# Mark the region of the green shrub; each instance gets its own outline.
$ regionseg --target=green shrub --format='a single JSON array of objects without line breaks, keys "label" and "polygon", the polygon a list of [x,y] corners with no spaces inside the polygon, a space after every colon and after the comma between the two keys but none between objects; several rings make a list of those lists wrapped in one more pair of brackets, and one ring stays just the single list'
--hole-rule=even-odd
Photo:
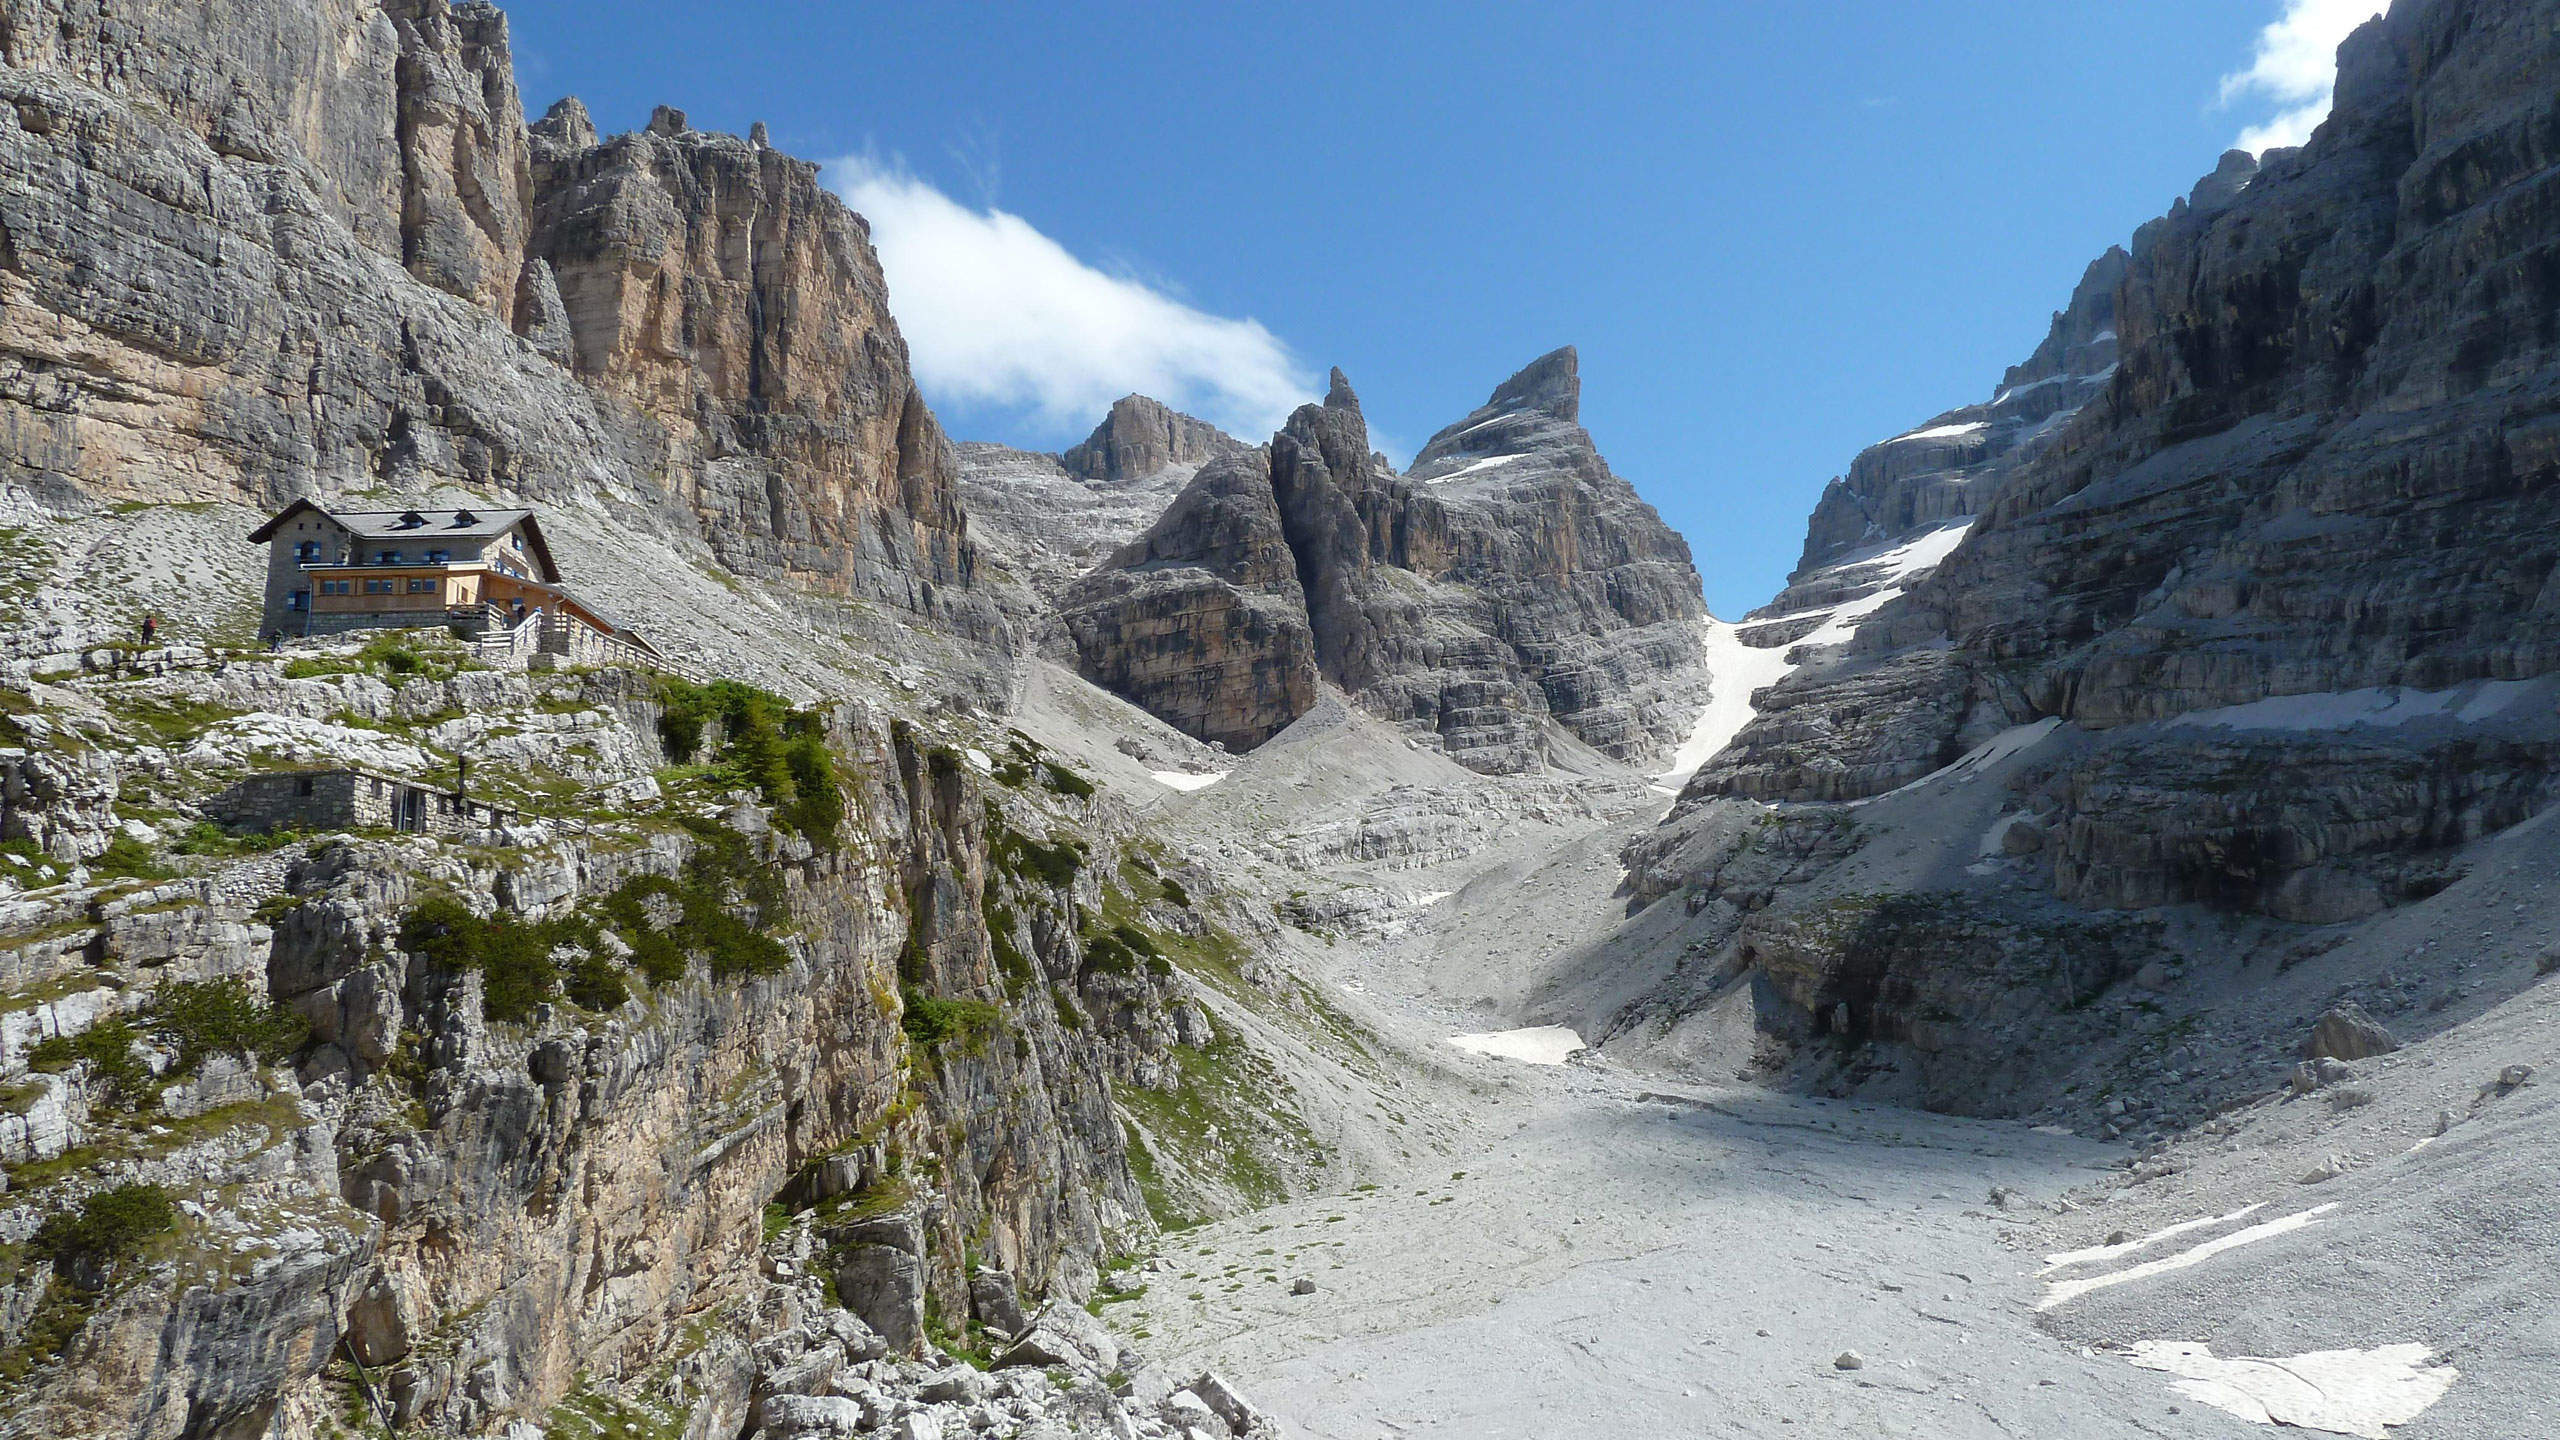
[{"label": "green shrub", "polygon": [[1159,976],[1171,975],[1172,966],[1155,937],[1146,931],[1128,923],[1118,923],[1103,932],[1086,934],[1084,972],[1089,973],[1129,974],[1142,969]]},{"label": "green shrub", "polygon": [[1002,1018],[997,1008],[987,1002],[968,999],[946,999],[928,996],[910,988],[903,993],[904,1013],[901,1024],[906,1037],[917,1047],[931,1053],[952,1040],[972,1040],[997,1026]]},{"label": "green shrub", "polygon": [[143,880],[157,880],[169,878],[172,872],[157,860],[150,847],[127,835],[119,834],[108,846],[105,852],[89,865],[93,875],[102,878],[127,878]]},{"label": "green shrub", "polygon": [[57,1268],[88,1288],[97,1288],[109,1273],[137,1255],[146,1242],[176,1227],[178,1212],[171,1194],[156,1184],[129,1183],[89,1195],[76,1212],[59,1212],[46,1218],[30,1241],[31,1253],[54,1262]]},{"label": "green shrub", "polygon": [[365,666],[379,669],[394,677],[404,677],[420,673],[429,667],[427,660],[400,640],[386,636],[369,641],[357,654],[356,660]]},{"label": "green shrub", "polygon": [[535,1008],[560,994],[560,976],[550,953],[565,937],[557,923],[527,923],[502,913],[483,920],[450,896],[433,896],[419,902],[403,918],[398,941],[404,951],[450,971],[476,970],[484,976],[483,1013],[486,1019],[520,1023],[530,1018]]},{"label": "green shrub", "polygon": [[102,1019],[76,1036],[50,1035],[28,1048],[27,1057],[31,1068],[56,1074],[79,1062],[87,1064],[89,1080],[108,1104],[125,1109],[139,1108],[151,1098],[153,1079],[150,1069],[133,1051],[141,1036],[129,1023],[119,1018]]},{"label": "green shrub", "polygon": [[150,1033],[177,1050],[177,1072],[191,1074],[210,1054],[230,1053],[265,1062],[296,1052],[309,1040],[309,1021],[286,1007],[259,999],[236,977],[207,981],[180,981],[164,984],[153,992],[145,1012]]},{"label": "green shrub", "polygon": [[982,913],[999,973],[1005,978],[1008,994],[1017,996],[1036,979],[1035,967],[1016,939],[1019,919],[1011,910],[996,904],[990,899],[982,907]]},{"label": "green shrub", "polygon": [[1085,852],[1071,839],[1052,844],[1033,840],[1010,827],[991,804],[987,809],[990,832],[989,855],[999,869],[1027,880],[1034,879],[1053,888],[1069,887],[1085,861]]},{"label": "green shrub", "polygon": [[697,711],[678,712],[674,707],[664,709],[657,723],[662,744],[671,762],[679,765],[690,764],[700,748],[705,715]]},{"label": "green shrub", "polygon": [[[775,974],[793,963],[789,950],[762,927],[788,922],[788,897],[775,872],[757,863],[748,842],[726,828],[705,822],[692,826],[699,845],[678,879],[656,876],[635,877],[604,898],[599,908],[604,920],[632,951],[632,965],[655,986],[681,981],[691,959],[700,958],[714,979]],[[676,910],[676,919],[662,929],[650,919],[650,901],[661,901]]]},{"label": "green shrub", "polygon": [[1054,791],[1076,798],[1090,798],[1095,792],[1095,787],[1075,772],[1057,762],[1044,760],[1042,764],[1047,784]]},{"label": "green shrub", "polygon": [[618,1008],[630,999],[630,990],[621,968],[609,958],[591,952],[574,961],[565,977],[564,990],[569,1001],[590,1010],[607,1011]]},{"label": "green shrub", "polygon": [[794,709],[779,695],[727,679],[698,686],[674,677],[660,677],[660,738],[672,762],[689,765],[702,752],[705,727],[716,719],[722,733],[717,754],[710,758],[717,782],[753,788],[774,809],[777,823],[826,849],[834,847],[840,826],[843,801],[832,754],[826,745],[822,718],[815,712]]}]

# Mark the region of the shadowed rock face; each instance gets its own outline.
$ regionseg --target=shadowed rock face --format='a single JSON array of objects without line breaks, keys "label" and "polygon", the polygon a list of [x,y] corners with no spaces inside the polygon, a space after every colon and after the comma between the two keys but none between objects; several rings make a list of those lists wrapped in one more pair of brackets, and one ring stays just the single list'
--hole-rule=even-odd
[{"label": "shadowed rock face", "polygon": [[1155,524],[1067,593],[1064,618],[1085,675],[1196,737],[1240,750],[1258,745],[1312,707],[1317,697],[1316,653],[1297,572],[1274,501],[1268,455],[1257,449],[1223,456],[1207,464]]},{"label": "shadowed rock face", "polygon": [[[1759,696],[1755,720],[1695,777],[1663,831],[1629,853],[1645,894],[1687,888],[1695,952],[1731,945],[1727,963],[1780,1000],[1761,1020],[1778,1035],[1835,1037],[1909,1047],[1929,1092],[1961,1106],[1994,1103],[1999,1025],[2052,1004],[2032,974],[1968,965],[1986,935],[2017,956],[2055,953],[2050,927],[2181,905],[2226,912],[2215,924],[2342,925],[2435,895],[2461,875],[2463,847],[2530,819],[2560,799],[2552,694],[2560,664],[2560,113],[2560,0],[2400,3],[2342,47],[2334,112],[2306,147],[2224,158],[2193,191],[2093,269],[2033,360],[2009,373],[1996,398],[1866,452],[1813,516],[1802,570],[1766,613],[1773,643],[1794,643],[1785,614],[1877,589],[1868,555],[1945,516],[1975,517],[1945,560]],[[1881,859],[1842,803],[1896,792],[2003,736],[2022,748],[1979,825],[1922,842],[1937,867],[1894,897],[1890,933],[1830,922]],[[1954,774],[1863,814],[1937,805],[1971,780]],[[1724,797],[1781,803],[1790,828],[1746,834],[1757,808]],[[2039,387],[2063,406],[2039,420],[2001,415]],[[2111,961],[2174,960],[2161,938],[2138,936]]]},{"label": "shadowed rock face", "polygon": [[[1542,358],[1497,389],[1487,405],[1434,438],[1405,477],[1372,451],[1356,394],[1337,370],[1324,402],[1299,408],[1267,448],[1268,493],[1276,531],[1257,531],[1256,543],[1273,546],[1256,569],[1294,574],[1294,599],[1275,586],[1257,592],[1302,609],[1301,626],[1260,632],[1293,653],[1300,628],[1311,639],[1318,672],[1376,713],[1433,736],[1455,759],[1491,774],[1531,769],[1544,762],[1550,717],[1587,744],[1626,759],[1657,752],[1692,716],[1685,703],[1697,677],[1700,586],[1684,544],[1603,462],[1578,424],[1577,358],[1569,348]],[[1197,527],[1223,508],[1177,506],[1142,545],[1113,558],[1108,570],[1207,564],[1230,548],[1226,535]],[[1073,622],[1085,673],[1174,719],[1154,690],[1125,689],[1112,625]],[[1201,616],[1226,642],[1239,634],[1222,607]],[[1305,708],[1288,690],[1266,712],[1291,719]],[[1264,673],[1296,675],[1295,663],[1274,655]],[[1231,473],[1215,478],[1224,503],[1236,503]],[[1110,587],[1090,587],[1080,607]],[[1193,485],[1211,486],[1214,464]]]},{"label": "shadowed rock face", "polygon": [[526,127],[498,10],[433,0],[296,0],[212,9],[157,0],[115,11],[37,0],[10,14],[0,86],[19,120],[0,135],[0,316],[0,432],[10,480],[49,502],[232,500],[270,506],[297,495],[460,484],[547,504],[635,500],[671,531],[704,535],[729,566],[934,615],[976,636],[999,632],[974,579],[951,451],[915,390],[862,222],[817,184],[815,168],[748,141],[692,133],[668,110],[644,134],[601,141],[573,101]]},{"label": "shadowed rock face", "polygon": [[[2281,695],[2393,684],[2429,689],[2560,669],[2560,510],[2560,353],[2549,252],[2560,229],[2560,183],[2550,137],[2560,103],[2532,78],[2560,60],[2550,6],[2448,3],[2403,7],[2344,46],[2337,108],[2310,145],[2255,162],[2236,154],[2133,242],[2114,305],[2121,366],[2085,408],[2001,479],[1971,532],[1931,579],[1877,614],[1846,653],[1790,678],[1724,762],[1701,771],[1694,794],[1827,797],[1829,790],[1735,784],[1734,768],[1845,687],[1874,691],[1874,670],[1895,655],[1941,648],[1967,681],[1871,695],[1859,719],[1822,737],[1822,754],[1865,779],[1836,799],[1892,788],[2000,727],[2048,714],[2103,728]],[[1807,557],[1830,554],[1838,531],[1819,513]]]}]

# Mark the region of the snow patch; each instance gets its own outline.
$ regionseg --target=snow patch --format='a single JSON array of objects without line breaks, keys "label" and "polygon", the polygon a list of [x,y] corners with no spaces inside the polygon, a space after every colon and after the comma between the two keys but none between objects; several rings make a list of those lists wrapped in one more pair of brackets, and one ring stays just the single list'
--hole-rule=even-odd
[{"label": "snow patch", "polygon": [[1953,439],[1974,435],[1989,429],[1988,422],[1976,422],[1936,426],[1910,432],[1894,437],[1885,443],[1891,444],[1911,441],[1937,439]]},{"label": "snow patch", "polygon": [[1151,778],[1177,791],[1192,792],[1204,789],[1224,779],[1230,772],[1223,771],[1198,774],[1174,771],[1150,771]]},{"label": "snow patch", "polygon": [[1537,1065],[1562,1066],[1571,1054],[1587,1047],[1576,1031],[1564,1026],[1540,1026],[1497,1032],[1467,1034],[1450,1037],[1448,1043],[1462,1051]]},{"label": "snow patch", "polygon": [[2204,1343],[2154,1340],[2136,1343],[2129,1358],[2135,1366],[2177,1376],[2174,1386],[2181,1394],[2256,1423],[2306,1428],[2384,1440],[2385,1427],[2409,1424],[2447,1393],[2460,1372],[2450,1365],[2428,1365],[2431,1347],[2416,1343],[2313,1352],[2286,1358],[2216,1357]]},{"label": "snow patch", "polygon": [[1668,768],[1655,778],[1667,781],[1686,779],[1726,746],[1757,714],[1752,702],[1754,692],[1777,682],[1791,671],[1784,647],[1756,649],[1740,642],[1737,626],[1709,615],[1703,625],[1710,691],[1708,702],[1687,738],[1678,746]]},{"label": "snow patch", "polygon": [[2220,1226],[2246,1217],[2264,1207],[2264,1202],[2258,1202],[2226,1215],[2182,1222],[2128,1241],[2050,1255],[2045,1258],[2044,1274],[2057,1269],[2109,1259],[2145,1248],[2160,1241],[2198,1230]]},{"label": "snow patch", "polygon": [[2173,727],[2204,727],[2243,730],[2310,732],[2342,730],[2360,726],[2395,727],[2430,718],[2445,718],[2472,724],[2498,716],[2543,686],[2537,681],[2480,681],[2439,691],[2417,691],[2390,686],[2281,696],[2241,705],[2189,712],[2168,722]]},{"label": "snow patch", "polygon": [[985,750],[975,747],[968,747],[964,753],[970,765],[983,773],[991,773],[993,768],[992,759]]},{"label": "snow patch", "polygon": [[1860,567],[1879,565],[1886,567],[1888,581],[1905,582],[1937,567],[1957,547],[1973,522],[1969,519],[1934,529],[1880,554],[1853,563]]},{"label": "snow patch", "polygon": [[1427,485],[1438,485],[1452,482],[1474,472],[1502,465],[1523,457],[1511,455],[1498,455],[1476,459],[1457,469],[1423,481]]},{"label": "snow patch", "polygon": [[[1906,783],[1892,791],[1850,802],[1853,808],[1907,793],[1923,786],[1947,779],[1971,780],[1979,772],[2035,745],[2061,725],[2060,717],[2047,717],[2041,720],[2004,730],[1947,766]],[[2004,826],[1996,833],[2006,833]]]},{"label": "snow patch", "polygon": [[2317,1218],[2338,1207],[2334,1201],[2211,1240],[2176,1255],[2092,1277],[2053,1282],[2035,1308],[2046,1311],[2092,1292],[2194,1266],[2221,1253],[2319,1223]]},{"label": "snow patch", "polygon": [[[1845,643],[1854,635],[1859,622],[1900,595],[1911,580],[1937,567],[1959,544],[1972,523],[1970,519],[1928,532],[1878,554],[1840,563],[1834,570],[1881,568],[1885,588],[1832,609],[1824,625],[1790,645],[1759,649],[1741,643],[1736,625],[1709,616],[1704,623],[1710,688],[1709,702],[1667,768],[1654,778],[1664,781],[1684,780],[1720,752],[1755,717],[1752,694],[1786,677],[1795,668],[1785,657],[1798,646],[1818,648]],[[1800,610],[1796,616],[1821,612]]]}]

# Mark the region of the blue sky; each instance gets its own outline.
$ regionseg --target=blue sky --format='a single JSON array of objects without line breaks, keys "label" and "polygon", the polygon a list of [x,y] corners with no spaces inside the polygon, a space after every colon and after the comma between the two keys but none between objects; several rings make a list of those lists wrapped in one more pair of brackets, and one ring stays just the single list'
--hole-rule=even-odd
[{"label": "blue sky", "polygon": [[2027,356],[2086,263],[2183,192],[2243,133],[2256,145],[2298,134],[2325,106],[2326,57],[2368,0],[2157,0],[2109,5],[1934,0],[1660,5],[1347,5],[683,4],[641,0],[521,0],[509,5],[527,107],[577,93],[607,131],[640,126],[654,103],[677,104],[698,128],[740,131],[763,119],[778,147],[819,161],[872,218],[928,396],[953,435],[1055,449],[1082,436],[1113,395],[1142,388],[1254,438],[1339,364],[1396,461],[1528,359],[1567,342],[1582,350],[1587,425],[1610,460],[1691,539],[1713,608],[1729,617],[1766,599],[1794,563],[1810,504],[1857,450],[1945,408],[1986,397],[2004,367]]}]

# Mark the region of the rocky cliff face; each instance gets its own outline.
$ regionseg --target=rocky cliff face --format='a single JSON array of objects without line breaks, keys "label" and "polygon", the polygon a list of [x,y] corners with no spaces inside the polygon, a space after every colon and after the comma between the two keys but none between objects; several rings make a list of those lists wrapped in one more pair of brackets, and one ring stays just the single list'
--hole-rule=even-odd
[{"label": "rocky cliff face", "polygon": [[[1988,402],[1951,410],[1859,453],[1847,474],[1829,483],[1813,514],[1796,577],[1803,577],[1863,550],[1890,545],[1924,529],[1973,516],[2008,476],[2030,460],[2112,379],[2116,364],[2115,298],[2129,259],[2119,247],[2091,263],[2064,310],[2055,313],[2047,337],[2027,362],[2010,368]],[[1793,594],[1783,594],[1768,607],[1774,613],[1797,608]]]},{"label": "rocky cliff face", "polygon": [[1196,737],[1240,751],[1260,744],[1313,706],[1318,692],[1317,650],[1303,590],[1274,495],[1269,454],[1258,450],[1224,456],[1207,464],[1147,532],[1118,551],[1068,593],[1064,620],[1087,676]]},{"label": "rocky cliff face", "polygon": [[456,483],[552,505],[625,505],[675,532],[708,537],[729,566],[940,617],[967,634],[994,633],[957,503],[956,462],[913,386],[862,224],[816,184],[813,169],[754,143],[692,134],[668,111],[647,134],[600,144],[572,106],[535,131],[524,124],[500,12],[484,4],[286,0],[216,17],[199,6],[154,3],[115,14],[33,0],[0,16],[10,114],[0,132],[0,406],[7,407],[6,483],[58,509],[118,500],[280,502],[292,496]]},{"label": "rocky cliff face", "polygon": [[[1437,436],[1405,477],[1372,451],[1356,395],[1338,370],[1325,401],[1300,408],[1271,442],[1261,469],[1268,499],[1235,469],[1204,470],[1176,506],[1144,541],[1117,554],[1071,598],[1070,622],[1085,672],[1189,729],[1203,709],[1195,696],[1222,692],[1221,710],[1254,719],[1215,738],[1253,743],[1305,711],[1314,694],[1294,656],[1302,631],[1312,644],[1316,673],[1481,772],[1520,772],[1544,762],[1549,718],[1587,744],[1623,759],[1653,754],[1692,718],[1682,704],[1697,678],[1702,601],[1685,546],[1600,458],[1579,426],[1577,359],[1568,349],[1543,358],[1498,389],[1487,406]],[[1295,577],[1292,585],[1251,583],[1285,623],[1240,624],[1231,591],[1236,570]],[[1128,653],[1134,619],[1159,657],[1189,656],[1218,675],[1205,683],[1185,675],[1179,660],[1135,681]],[[1166,572],[1188,568],[1198,573],[1176,597]],[[1126,600],[1143,588],[1149,597],[1139,613]]]},{"label": "rocky cliff face", "polygon": [[[2552,799],[2547,704],[2527,682],[2560,668],[2559,351],[2546,258],[2560,232],[2559,102],[2547,87],[2560,8],[2403,2],[2344,46],[2335,111],[2307,146],[2254,159],[2236,154],[2089,276],[2035,359],[2011,374],[1990,409],[1950,412],[1928,443],[1986,447],[1953,470],[1896,471],[1880,459],[1917,436],[1880,445],[1824,497],[1791,593],[1763,615],[1798,667],[1759,698],[1759,717],[1696,777],[1639,869],[1697,845],[1667,867],[1726,935],[1769,896],[1714,903],[1745,839],[1704,840],[1730,797],[1817,808],[1884,795],[1930,776],[2017,767],[1996,837],[1950,843],[1948,870],[1903,884],[1999,897],[2007,926],[2056,899],[2075,911],[2191,905],[2300,923],[2343,923],[2436,893],[2464,844],[2525,818]],[[1888,596],[1857,555],[1940,512],[1976,516],[1932,571],[1911,571]],[[1805,1032],[1826,1032],[1859,946],[1842,930],[1815,963],[1790,942]],[[1848,1029],[1920,1033],[1906,983],[1852,1001]],[[1775,624],[1785,612],[1863,591],[1877,598],[1809,642]],[[1854,846],[1794,853],[1797,881],[1846,886]],[[2003,429],[2000,408],[2040,392],[2078,400]],[[1743,937],[1737,964],[1774,952]]]},{"label": "rocky cliff face", "polygon": [[1088,481],[1125,483],[1147,479],[1179,466],[1197,467],[1209,459],[1245,448],[1240,443],[1208,423],[1175,411],[1152,398],[1133,394],[1115,402],[1106,418],[1087,439],[1060,455],[1063,469]]},{"label": "rocky cliff face", "polygon": [[1087,439],[1058,456],[981,443],[959,445],[963,495],[975,533],[997,563],[1026,584],[1029,594],[1020,605],[1016,625],[1036,636],[1055,630],[1057,613],[1074,584],[1164,515],[1173,499],[1211,459],[1243,453],[1250,448],[1214,427],[1140,395],[1119,400]]},{"label": "rocky cliff face", "polygon": [[[164,657],[161,669],[46,686],[11,724],[43,754],[79,753],[124,801],[122,820],[76,785],[11,786],[11,816],[39,816],[51,864],[0,879],[0,1162],[0,1434],[314,1435],[352,1414],[433,1433],[480,1433],[578,1406],[654,1405],[700,1436],[741,1433],[770,1394],[820,1394],[833,1372],[791,1376],[825,1342],[840,1363],[1001,1330],[1087,1378],[1130,1367],[1076,1309],[1107,1257],[1153,1227],[1129,1148],[1144,1144],[1150,1186],[1181,1183],[1179,1138],[1122,1126],[1115,1093],[1183,1109],[1221,1031],[1183,973],[1218,928],[1208,878],[1135,853],[1131,818],[1023,745],[997,774],[910,725],[855,705],[802,714],[789,793],[661,791],[651,775],[676,727],[645,677],[455,673],[288,675],[280,662]],[[136,807],[186,806],[254,762],[262,727],[413,770],[468,745],[476,794],[532,811],[449,839],[337,837],[248,854],[193,852],[148,882],[104,869],[83,824],[165,854]],[[183,1201],[167,1226],[89,1254],[47,1228],[123,1185]],[[780,739],[734,717],[691,734],[707,756]],[[147,718],[176,705],[199,717],[202,742],[173,752]],[[1047,1296],[1076,1317],[1038,1333],[1017,1304]]]}]

